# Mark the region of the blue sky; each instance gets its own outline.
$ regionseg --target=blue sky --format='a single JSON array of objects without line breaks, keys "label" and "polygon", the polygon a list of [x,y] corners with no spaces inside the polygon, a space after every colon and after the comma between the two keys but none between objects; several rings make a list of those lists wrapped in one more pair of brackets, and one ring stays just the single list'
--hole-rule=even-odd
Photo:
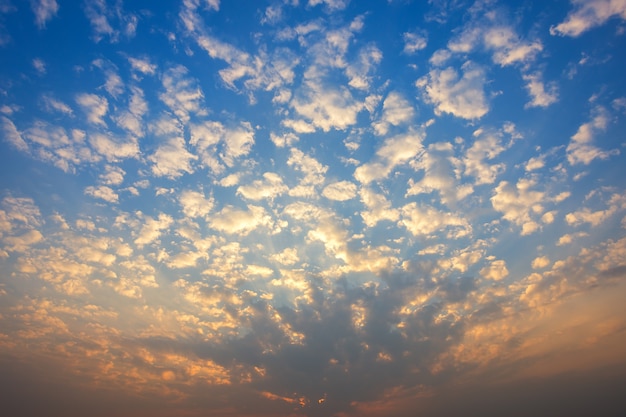
[{"label": "blue sky", "polygon": [[222,416],[322,416],[589,415],[620,415],[626,406],[619,390],[626,374],[626,203],[624,150],[626,125],[626,0],[517,1],[465,0],[396,1],[316,0],[250,1],[190,0],[155,2],[30,0],[0,0],[0,379],[12,391],[6,408],[11,415]]}]

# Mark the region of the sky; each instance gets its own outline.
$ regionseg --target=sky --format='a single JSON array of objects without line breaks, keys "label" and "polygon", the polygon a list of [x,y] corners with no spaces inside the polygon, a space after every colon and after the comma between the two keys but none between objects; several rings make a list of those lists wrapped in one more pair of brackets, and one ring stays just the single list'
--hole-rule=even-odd
[{"label": "sky", "polygon": [[170,0],[0,0],[0,381],[2,414],[14,416],[175,417],[278,417],[623,416],[626,411],[626,81],[626,0],[499,1],[495,0]]}]

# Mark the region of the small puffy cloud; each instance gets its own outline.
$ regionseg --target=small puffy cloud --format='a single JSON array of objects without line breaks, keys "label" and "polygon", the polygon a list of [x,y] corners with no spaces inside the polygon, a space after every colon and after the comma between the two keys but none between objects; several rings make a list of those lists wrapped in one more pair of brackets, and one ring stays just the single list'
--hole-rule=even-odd
[{"label": "small puffy cloud", "polygon": [[546,89],[546,87],[539,73],[530,74],[524,75],[523,78],[526,83],[526,88],[530,96],[531,101],[527,103],[525,107],[547,107],[558,101],[558,96],[556,88],[553,84]]},{"label": "small puffy cloud", "polygon": [[349,200],[355,197],[356,195],[357,188],[355,184],[349,181],[340,181],[328,185],[324,189],[322,193],[325,197],[331,200],[340,201],[344,201]]},{"label": "small puffy cloud", "polygon": [[254,143],[254,129],[249,122],[241,122],[238,126],[231,129],[227,129],[224,134],[223,140],[225,145],[225,148],[220,156],[226,165],[230,167],[234,166],[236,160],[241,157],[248,155]]},{"label": "small puffy cloud", "polygon": [[47,22],[53,18],[57,14],[59,7],[56,0],[31,0],[31,8],[35,16],[35,24],[41,29],[45,28]]},{"label": "small puffy cloud", "polygon": [[151,63],[149,59],[145,57],[143,58],[128,57],[128,60],[133,70],[147,75],[154,75],[157,68],[156,64]]},{"label": "small puffy cloud", "polygon": [[180,195],[178,199],[185,215],[185,216],[194,218],[197,217],[206,217],[212,209],[214,202],[213,198],[207,199],[203,193],[191,190],[184,190]]},{"label": "small puffy cloud", "polygon": [[497,281],[501,280],[510,274],[506,266],[506,262],[503,260],[492,260],[488,266],[486,266],[480,270],[480,275],[487,279]]},{"label": "small puffy cloud", "polygon": [[493,183],[498,175],[504,171],[505,163],[489,163],[488,161],[494,160],[497,156],[501,154],[506,148],[502,145],[500,135],[492,132],[485,132],[478,130],[473,134],[477,138],[472,145],[467,151],[463,159],[463,164],[465,167],[465,175],[476,177],[476,184],[489,184]]},{"label": "small puffy cloud", "polygon": [[385,99],[383,103],[383,113],[381,119],[373,124],[374,129],[377,134],[382,135],[386,134],[390,125],[397,126],[411,121],[415,114],[414,108],[400,93],[393,91]]},{"label": "small puffy cloud", "polygon": [[270,136],[271,141],[279,148],[286,147],[290,147],[300,139],[296,134],[290,132],[279,135],[272,132],[271,131]]},{"label": "small puffy cloud", "polygon": [[2,116],[0,119],[2,122],[2,126],[3,138],[7,141],[13,146],[17,149],[23,152],[27,152],[29,148],[28,144],[24,140],[21,134],[16,127],[12,121],[6,117]]},{"label": "small puffy cloud", "polygon": [[169,69],[163,74],[162,81],[164,91],[159,96],[162,102],[166,104],[179,119],[184,123],[188,122],[190,118],[190,114],[195,114],[202,115],[206,114],[206,109],[203,108],[202,103],[204,95],[196,80],[188,76],[188,69],[181,65]]},{"label": "small puffy cloud", "polygon": [[252,200],[271,199],[287,191],[288,187],[283,183],[282,179],[277,173],[267,172],[263,174],[263,179],[255,180],[249,184],[242,185],[237,189],[237,193],[243,197]]},{"label": "small puffy cloud", "polygon": [[400,213],[398,209],[392,207],[391,202],[382,194],[377,193],[369,187],[363,187],[360,191],[361,202],[365,205],[365,209],[360,214],[365,224],[369,227],[373,227],[379,222],[385,220],[396,222],[400,217]]},{"label": "small puffy cloud", "polygon": [[125,171],[121,168],[116,166],[106,165],[104,173],[100,175],[100,181],[105,185],[121,185],[124,179]]},{"label": "small puffy cloud", "polygon": [[486,82],[485,72],[480,66],[468,61],[462,67],[462,77],[452,66],[445,69],[432,69],[426,77],[419,79],[416,85],[424,91],[426,101],[434,105],[436,114],[448,113],[454,116],[470,120],[481,118],[489,111],[489,106],[483,89]]},{"label": "small puffy cloud", "polygon": [[48,112],[58,112],[69,116],[73,116],[73,111],[71,107],[65,103],[59,100],[48,94],[46,94],[41,97],[41,103],[44,109]]},{"label": "small puffy cloud", "polygon": [[402,217],[399,223],[404,226],[415,236],[429,236],[447,229],[448,232],[446,236],[449,238],[459,238],[471,234],[472,227],[467,220],[450,212],[439,211],[433,207],[419,205],[414,202],[401,207]]},{"label": "small puffy cloud", "polygon": [[491,200],[494,209],[504,214],[503,218],[522,227],[522,235],[528,235],[539,229],[537,218],[541,216],[544,211],[543,203],[546,201],[545,193],[532,189],[537,184],[533,181],[521,178],[514,187],[506,181],[502,181],[496,188]]},{"label": "small puffy cloud", "polygon": [[22,235],[14,236],[8,236],[3,239],[4,247],[7,251],[12,252],[25,252],[33,245],[40,242],[44,239],[43,235],[37,230],[30,230]]},{"label": "small puffy cloud", "polygon": [[367,184],[373,181],[385,178],[391,173],[396,166],[409,162],[413,158],[422,151],[423,147],[422,143],[424,136],[423,132],[410,131],[410,132],[385,139],[381,147],[377,150],[373,161],[368,162],[360,166],[355,170],[354,177],[363,184]]},{"label": "small puffy cloud", "polygon": [[140,248],[153,242],[161,236],[162,232],[170,227],[173,222],[172,216],[162,213],[156,218],[146,217],[144,222],[138,235],[134,242]]},{"label": "small puffy cloud", "polygon": [[539,41],[529,42],[522,41],[512,28],[508,26],[497,26],[488,29],[484,32],[482,39],[486,48],[493,51],[493,61],[503,66],[505,66],[517,63],[525,63],[533,60],[536,54],[543,50],[543,46]]},{"label": "small puffy cloud", "polygon": [[89,143],[96,152],[103,156],[109,161],[113,162],[121,159],[138,157],[139,153],[139,146],[135,139],[130,138],[123,140],[108,135],[97,133],[93,133],[89,135]]},{"label": "small puffy cloud", "polygon": [[550,34],[555,35],[577,37],[583,33],[595,27],[602,25],[614,16],[626,21],[626,0],[570,0],[574,6],[574,10],[569,12],[565,20],[557,25],[550,28]]},{"label": "small puffy cloud", "polygon": [[271,218],[263,208],[258,206],[250,205],[245,209],[241,209],[231,206],[227,206],[212,216],[210,224],[212,228],[225,233],[234,234],[246,235],[258,227],[266,226],[271,226],[273,223]]},{"label": "small puffy cloud", "polygon": [[308,3],[309,6],[313,7],[321,4],[326,6],[330,11],[336,11],[345,9],[350,2],[350,0],[309,0]]},{"label": "small puffy cloud", "polygon": [[545,256],[540,256],[542,257],[538,257],[533,260],[531,265],[533,269],[541,269],[547,267],[550,263],[550,262],[549,258]]},{"label": "small puffy cloud", "polygon": [[572,137],[566,149],[568,162],[572,165],[580,164],[589,165],[594,159],[606,159],[613,155],[621,153],[618,149],[608,150],[601,149],[593,145],[594,136],[598,133],[606,130],[609,122],[609,116],[607,110],[601,107],[595,109],[595,115],[592,120],[581,125],[576,133]]},{"label": "small puffy cloud", "polygon": [[420,155],[411,165],[415,170],[423,170],[425,176],[417,181],[410,177],[408,184],[409,188],[406,193],[407,197],[411,195],[428,194],[436,190],[439,193],[442,203],[448,205],[452,205],[470,195],[473,191],[473,186],[470,184],[459,184],[458,171],[461,161],[453,156],[453,144],[445,143],[430,144],[427,150]]},{"label": "small puffy cloud", "polygon": [[119,197],[115,191],[111,188],[104,185],[98,186],[90,186],[85,189],[85,194],[93,197],[99,199],[101,199],[110,203],[118,203]]},{"label": "small puffy cloud", "polygon": [[403,51],[408,54],[412,54],[423,49],[427,47],[427,37],[419,33],[407,32],[403,34],[404,46]]},{"label": "small puffy cloud", "polygon": [[108,37],[112,43],[118,42],[121,33],[129,39],[135,35],[138,19],[136,15],[127,11],[122,8],[122,2],[117,2],[112,6],[107,4],[107,0],[92,0],[85,3],[84,12],[91,25],[93,33],[93,39],[96,43],[101,41],[104,37]]},{"label": "small puffy cloud", "polygon": [[147,158],[152,164],[151,169],[154,175],[159,176],[163,176],[171,179],[175,179],[181,176],[185,173],[193,173],[194,169],[191,162],[199,158],[187,150],[185,140],[180,137],[175,137],[167,140],[164,144],[160,145],[154,153]]},{"label": "small puffy cloud", "polygon": [[359,102],[355,99],[347,88],[343,87],[334,87],[324,86],[319,79],[308,82],[302,93],[296,97],[291,101],[291,105],[297,114],[305,118],[315,127],[327,132],[333,129],[344,130],[356,123],[358,114],[364,107],[363,103]]},{"label": "small puffy cloud", "polygon": [[33,68],[36,70],[39,75],[45,75],[47,71],[46,64],[42,59],[38,58],[34,58],[32,61]]},{"label": "small puffy cloud", "polygon": [[94,94],[84,93],[76,95],[76,102],[81,106],[87,117],[88,122],[100,126],[106,127],[106,122],[102,119],[108,114],[108,100],[104,97]]}]

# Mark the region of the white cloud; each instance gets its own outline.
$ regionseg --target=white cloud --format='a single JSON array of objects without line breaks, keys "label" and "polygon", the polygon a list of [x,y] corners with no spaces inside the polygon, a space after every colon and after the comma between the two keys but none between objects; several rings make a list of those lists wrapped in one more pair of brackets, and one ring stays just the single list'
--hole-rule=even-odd
[{"label": "white cloud", "polygon": [[492,260],[490,265],[486,266],[480,270],[480,275],[487,279],[497,281],[501,280],[510,274],[506,266],[506,262],[503,260]]},{"label": "white cloud", "polygon": [[224,134],[223,140],[226,146],[220,155],[225,164],[230,167],[234,166],[236,160],[241,157],[248,155],[254,143],[254,130],[249,122],[241,122],[238,126],[231,129],[227,129]]},{"label": "white cloud", "polygon": [[394,222],[399,219],[400,213],[397,209],[393,208],[390,201],[382,194],[379,194],[370,188],[366,187],[362,187],[360,191],[361,200],[365,206],[366,210],[363,210],[360,214],[364,222],[368,227],[372,227],[381,221],[386,220]]},{"label": "white cloud", "polygon": [[507,26],[496,26],[486,30],[482,39],[486,48],[493,51],[493,60],[502,66],[506,66],[516,63],[526,63],[534,60],[535,55],[543,50],[543,46],[539,41],[529,42],[522,41],[512,28]]},{"label": "white cloud", "polygon": [[87,116],[87,119],[90,123],[101,126],[106,127],[106,123],[103,119],[108,112],[108,100],[104,97],[94,94],[82,93],[76,96],[76,102],[80,105]]},{"label": "white cloud", "polygon": [[145,217],[145,220],[137,237],[134,242],[139,248],[151,243],[158,239],[161,235],[163,231],[169,228],[173,222],[172,217],[161,212],[156,219],[151,217]]},{"label": "white cloud", "polygon": [[190,120],[190,114],[206,115],[207,111],[202,106],[204,95],[196,80],[188,77],[188,69],[181,65],[171,68],[164,73],[162,77],[162,83],[165,91],[158,96],[184,124]]},{"label": "white cloud", "polygon": [[545,256],[535,258],[532,262],[531,265],[533,269],[542,269],[550,265],[550,260],[549,258]]},{"label": "white cloud", "polygon": [[185,216],[194,218],[197,217],[206,217],[213,208],[214,202],[213,198],[207,199],[202,192],[190,190],[184,190],[180,195],[178,199],[183,209]]},{"label": "white cloud", "polygon": [[270,136],[271,141],[279,148],[286,147],[290,147],[299,140],[299,137],[293,133],[290,132],[279,135],[272,132],[271,131]]},{"label": "white cloud", "polygon": [[105,185],[121,185],[124,179],[125,172],[122,168],[115,166],[107,165],[105,168],[105,172],[100,175],[100,181]]},{"label": "white cloud", "polygon": [[41,99],[42,101],[43,107],[46,111],[51,112],[55,111],[69,116],[73,116],[73,110],[65,103],[55,98],[48,94],[44,94]]},{"label": "white cloud", "polygon": [[604,222],[620,210],[626,208],[626,197],[619,194],[613,194],[609,200],[607,209],[594,211],[586,207],[576,211],[567,214],[565,217],[566,222],[571,225],[576,226],[582,224],[587,223],[594,227],[598,226]]},{"label": "white cloud", "polygon": [[552,84],[546,91],[546,87],[543,82],[541,74],[537,73],[529,74],[523,76],[524,81],[526,81],[526,88],[532,100],[524,107],[546,107],[558,101],[558,96],[556,87]]},{"label": "white cloud", "polygon": [[427,37],[422,34],[418,33],[407,32],[403,34],[404,43],[404,47],[403,51],[408,54],[412,54],[423,49],[427,47]]},{"label": "white cloud", "polygon": [[122,140],[109,135],[98,133],[93,133],[89,135],[89,142],[94,150],[111,162],[117,161],[121,159],[134,158],[138,156],[140,151],[137,141],[132,138]]},{"label": "white cloud", "polygon": [[135,71],[137,71],[143,74],[150,75],[154,75],[157,68],[156,64],[152,64],[148,57],[140,58],[128,57],[128,60],[131,65],[131,68]]},{"label": "white cloud", "polygon": [[23,152],[27,152],[29,149],[28,144],[24,140],[14,124],[11,120],[6,117],[2,116],[0,119],[2,120],[2,127],[3,135],[4,139],[17,149]]},{"label": "white cloud", "polygon": [[39,58],[34,58],[32,61],[32,65],[39,75],[45,75],[47,71],[46,63],[41,59]]},{"label": "white cloud", "polygon": [[330,11],[334,11],[341,10],[345,9],[350,2],[350,0],[309,0],[308,3],[309,6],[316,6],[322,4],[326,6]]},{"label": "white cloud", "polygon": [[35,15],[35,22],[39,29],[45,28],[47,22],[53,18],[57,14],[59,7],[56,0],[31,0],[31,8]]},{"label": "white cloud", "polygon": [[555,35],[578,37],[583,33],[593,28],[605,24],[611,17],[617,17],[626,20],[626,0],[570,0],[574,6],[574,10],[569,12],[565,20],[557,25],[550,28],[550,34]]},{"label": "white cloud", "polygon": [[355,184],[349,181],[340,181],[328,185],[324,189],[322,193],[325,197],[331,200],[340,201],[346,201],[351,199],[355,197],[356,195],[357,188]]},{"label": "white cloud", "polygon": [[447,230],[446,236],[453,239],[462,237],[471,234],[472,229],[470,224],[464,219],[450,212],[439,211],[433,207],[420,205],[413,202],[402,207],[401,211],[402,217],[399,223],[415,236],[429,236],[433,234]]},{"label": "white cloud", "polygon": [[467,151],[463,159],[463,163],[465,167],[465,175],[470,175],[476,177],[476,184],[490,184],[494,182],[497,176],[504,171],[505,163],[490,164],[486,162],[495,158],[506,149],[501,143],[500,135],[489,132],[484,135],[482,130],[475,131],[473,135],[478,137]]},{"label": "white cloud", "polygon": [[118,203],[119,197],[115,191],[111,188],[104,185],[98,186],[90,186],[85,189],[85,194],[91,196],[95,198],[101,199],[110,203]]},{"label": "white cloud", "polygon": [[194,169],[192,165],[192,161],[197,160],[197,156],[189,152],[186,147],[185,140],[179,136],[166,140],[164,144],[161,144],[153,154],[147,158],[152,164],[151,169],[154,175],[159,176],[164,176],[170,179],[175,179],[181,176],[185,173],[193,173]]},{"label": "white cloud", "polygon": [[246,235],[255,229],[263,226],[270,227],[274,224],[271,218],[262,207],[250,205],[245,209],[241,209],[231,206],[227,206],[212,216],[210,223],[211,227],[219,231],[229,234],[235,234]]},{"label": "white cloud", "polygon": [[411,131],[408,133],[399,135],[385,139],[382,145],[376,152],[374,160],[360,166],[355,170],[354,177],[363,184],[367,184],[373,181],[385,178],[391,173],[396,166],[408,162],[423,150],[422,141],[424,136],[423,132],[417,132]]},{"label": "white cloud", "polygon": [[438,69],[431,70],[426,78],[419,79],[416,85],[424,90],[426,101],[434,105],[436,114],[448,113],[458,117],[471,120],[480,118],[489,112],[489,106],[484,91],[486,80],[484,70],[479,66],[468,61],[462,67],[463,74],[461,78],[454,68],[450,67],[442,70]]},{"label": "white cloud", "polygon": [[597,107],[594,112],[597,113],[591,121],[581,125],[576,133],[571,138],[571,140],[566,149],[568,162],[572,165],[580,164],[589,165],[594,159],[606,159],[612,155],[616,155],[620,153],[619,149],[607,150],[603,150],[597,147],[592,144],[595,134],[606,130],[609,120],[609,116],[606,110],[601,107]]},{"label": "white cloud", "polygon": [[297,114],[310,121],[312,125],[327,132],[333,129],[344,130],[356,123],[358,113],[364,108],[364,104],[356,101],[348,89],[341,86],[336,87],[324,86],[321,80],[307,81],[305,88],[290,102]]},{"label": "white cloud", "polygon": [[470,184],[459,184],[459,169],[462,162],[453,155],[453,146],[449,143],[436,143],[429,145],[428,150],[421,154],[411,165],[417,170],[424,170],[424,177],[417,181],[412,178],[409,179],[409,188],[406,194],[407,196],[423,194],[427,194],[438,190],[442,204],[452,205],[470,195],[473,191],[473,186]]},{"label": "white cloud", "polygon": [[294,167],[295,171],[301,171],[304,175],[300,182],[300,185],[309,186],[314,186],[321,185],[325,180],[325,174],[329,168],[322,164],[314,158],[304,153],[300,150],[296,148],[292,148],[287,164],[289,166]]},{"label": "white cloud", "polygon": [[393,91],[385,98],[383,105],[383,113],[380,120],[372,124],[377,135],[383,135],[387,134],[390,125],[397,126],[411,121],[415,114],[414,108],[400,93]]},{"label": "white cloud", "polygon": [[17,236],[8,236],[3,239],[4,247],[7,251],[12,252],[27,252],[31,246],[36,244],[40,242],[44,239],[43,235],[37,230],[30,230],[25,233]]},{"label": "white cloud", "polygon": [[237,193],[246,199],[254,200],[271,199],[287,191],[288,187],[283,183],[282,179],[277,173],[267,172],[263,174],[263,179],[256,180],[249,184],[243,185],[237,188]]},{"label": "white cloud", "polygon": [[533,189],[537,182],[521,178],[514,187],[506,181],[503,181],[495,188],[494,195],[490,198],[494,209],[503,213],[503,218],[516,224],[522,227],[522,235],[528,235],[538,230],[539,226],[536,220],[543,214],[544,210],[543,204],[547,199],[544,193]]},{"label": "white cloud", "polygon": [[96,43],[101,41],[104,37],[108,37],[112,43],[118,42],[121,33],[128,38],[134,37],[138,20],[136,15],[127,11],[122,9],[122,2],[118,2],[113,6],[109,6],[106,0],[91,0],[85,3],[84,11],[91,25],[93,33],[93,39]]}]

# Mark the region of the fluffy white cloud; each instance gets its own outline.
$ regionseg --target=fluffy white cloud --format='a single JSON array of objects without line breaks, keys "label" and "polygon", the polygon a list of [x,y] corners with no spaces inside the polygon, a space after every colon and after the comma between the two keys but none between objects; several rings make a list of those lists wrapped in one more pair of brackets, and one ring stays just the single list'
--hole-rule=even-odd
[{"label": "fluffy white cloud", "polygon": [[383,103],[383,113],[379,121],[372,124],[376,133],[380,135],[385,135],[388,131],[390,125],[397,126],[411,121],[415,114],[413,106],[399,93],[394,91],[389,94],[385,99]]},{"label": "fluffy white cloud", "polygon": [[462,164],[460,160],[453,155],[453,145],[449,143],[436,143],[430,145],[426,151],[421,154],[411,165],[417,170],[423,170],[425,176],[416,182],[413,178],[410,178],[408,183],[409,187],[406,194],[407,196],[423,194],[427,194],[437,190],[443,203],[447,205],[452,205],[470,195],[473,191],[473,186],[470,184],[459,184],[459,169]]},{"label": "fluffy white cloud", "polygon": [[213,216],[210,223],[211,227],[219,231],[230,234],[235,234],[246,235],[252,231],[260,227],[269,227],[273,225],[272,219],[263,207],[250,205],[245,209],[241,209],[231,206],[227,206]]},{"label": "fluffy white cloud", "polygon": [[182,191],[178,199],[185,215],[185,216],[194,218],[197,217],[206,217],[212,209],[214,204],[213,198],[206,198],[204,193],[191,190]]},{"label": "fluffy white cloud", "polygon": [[204,95],[196,80],[188,76],[188,69],[181,65],[169,69],[162,75],[162,82],[164,90],[159,96],[160,98],[184,124],[190,120],[190,114],[204,115],[207,111],[202,106]]},{"label": "fluffy white cloud", "polygon": [[82,108],[86,115],[89,122],[95,125],[106,127],[106,123],[104,119],[108,112],[108,100],[104,97],[94,94],[82,93],[76,96],[76,101]]},{"label": "fluffy white cloud", "polygon": [[59,7],[56,0],[31,0],[31,7],[35,16],[35,22],[37,26],[41,29],[45,28],[46,23],[50,20],[57,14]]},{"label": "fluffy white cloud", "polygon": [[514,187],[506,181],[502,181],[495,189],[494,194],[491,198],[492,206],[497,210],[503,213],[503,218],[516,224],[522,227],[522,235],[528,235],[538,230],[539,226],[536,220],[542,215],[545,210],[543,204],[546,200],[545,193],[532,189],[537,185],[534,181],[521,178]]},{"label": "fluffy white cloud", "polygon": [[118,203],[119,197],[115,191],[111,188],[105,185],[101,185],[99,186],[90,186],[85,189],[85,194],[91,196],[95,198],[101,199],[110,203]]},{"label": "fluffy white cloud", "polygon": [[27,143],[25,142],[20,133],[17,129],[15,125],[11,120],[6,117],[2,116],[0,120],[2,120],[2,125],[3,137],[13,146],[17,149],[23,152],[27,152],[29,148]]},{"label": "fluffy white cloud", "polygon": [[460,78],[458,73],[452,66],[442,70],[433,68],[426,77],[419,79],[416,85],[424,91],[426,101],[434,105],[436,114],[448,113],[458,117],[471,120],[480,118],[489,112],[489,106],[484,91],[486,80],[484,71],[480,66],[468,61],[461,68],[463,74]]},{"label": "fluffy white cloud", "polygon": [[351,199],[355,197],[356,195],[357,188],[355,184],[349,181],[340,181],[328,185],[324,189],[322,193],[325,197],[331,200],[340,201],[346,201]]},{"label": "fluffy white cloud", "polygon": [[568,162],[572,165],[580,164],[589,165],[594,159],[606,159],[612,155],[616,155],[620,153],[619,149],[607,150],[603,150],[597,147],[592,144],[595,134],[606,130],[609,120],[608,112],[603,107],[598,107],[594,110],[596,114],[591,121],[581,125],[576,133],[571,138],[571,140],[566,149]]},{"label": "fluffy white cloud", "polygon": [[570,0],[574,6],[574,10],[569,12],[565,20],[557,25],[550,28],[550,34],[555,35],[578,37],[583,33],[593,28],[603,24],[613,17],[618,17],[626,21],[626,0]]},{"label": "fluffy white cloud", "polygon": [[164,176],[173,179],[180,177],[185,173],[193,173],[194,169],[191,162],[199,158],[187,150],[184,139],[179,137],[175,137],[167,140],[164,144],[160,145],[154,153],[147,158],[152,164],[151,169],[154,175],[159,176]]},{"label": "fluffy white cloud", "polygon": [[155,241],[161,236],[162,232],[170,227],[173,222],[173,218],[165,213],[160,213],[157,218],[154,218],[147,216],[143,219],[144,221],[138,236],[133,242],[140,248]]},{"label": "fluffy white cloud", "polygon": [[354,177],[363,184],[367,184],[373,181],[379,180],[387,177],[393,170],[397,166],[408,162],[423,150],[422,142],[424,137],[424,132],[411,131],[410,132],[385,139],[382,145],[376,152],[374,160],[360,166],[355,170]]},{"label": "fluffy white cloud", "polygon": [[243,185],[237,188],[237,193],[247,199],[254,200],[271,199],[287,191],[288,187],[283,183],[282,179],[278,174],[270,172],[263,173],[263,179],[256,180],[249,184]]},{"label": "fluffy white cloud", "polygon": [[412,54],[423,49],[427,47],[427,37],[419,33],[407,32],[403,34],[404,43],[404,47],[403,51],[408,54]]},{"label": "fluffy white cloud", "polygon": [[99,133],[91,133],[88,138],[90,144],[95,151],[111,162],[127,158],[133,158],[139,156],[139,147],[137,141],[131,138],[124,140],[112,137],[112,136]]},{"label": "fluffy white cloud", "polygon": [[535,73],[529,74],[523,76],[524,81],[526,81],[526,88],[531,98],[530,102],[526,104],[526,107],[546,107],[558,101],[558,96],[556,88],[554,85],[549,86],[547,89],[539,73]]},{"label": "fluffy white cloud", "polygon": [[401,209],[402,217],[399,223],[408,229],[407,230],[416,236],[429,236],[442,231],[447,231],[446,237],[454,239],[469,235],[473,231],[467,220],[450,212],[440,211],[432,207],[419,205],[414,202],[406,205]]},{"label": "fluffy white cloud", "polygon": [[489,265],[484,267],[480,271],[481,276],[487,279],[497,281],[501,280],[510,274],[507,268],[505,260],[492,260]]},{"label": "fluffy white cloud", "polygon": [[472,145],[467,151],[463,159],[463,163],[465,167],[465,175],[474,176],[476,179],[476,184],[490,184],[494,182],[497,176],[505,170],[505,163],[489,163],[488,161],[493,160],[506,149],[501,143],[501,139],[499,134],[491,132],[486,132],[480,129],[473,133],[477,138]]}]

